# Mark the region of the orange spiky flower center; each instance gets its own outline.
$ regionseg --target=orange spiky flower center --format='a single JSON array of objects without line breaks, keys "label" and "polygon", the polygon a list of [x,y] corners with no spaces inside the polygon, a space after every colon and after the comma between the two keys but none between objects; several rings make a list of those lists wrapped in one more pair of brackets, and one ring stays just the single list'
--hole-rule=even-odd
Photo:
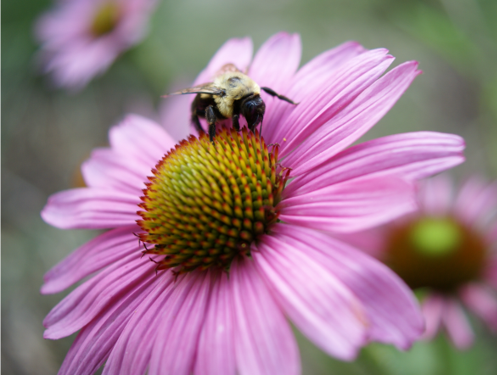
[{"label": "orange spiky flower center", "polygon": [[488,246],[483,236],[474,229],[452,217],[423,217],[403,224],[392,230],[387,238],[386,252],[384,261],[413,289],[422,288],[427,288],[447,293],[453,292],[466,283],[478,279],[482,274],[486,259]]},{"label": "orange spiky flower center", "polygon": [[268,147],[258,133],[253,134],[244,129],[240,132],[223,128],[218,131],[212,144],[204,133],[198,138],[191,136],[166,154],[153,170],[140,205],[143,210],[137,213],[144,219],[137,222],[145,233],[138,234],[145,245],[151,244],[144,253],[166,255],[158,264],[158,269],[174,268],[175,272],[180,273],[212,267],[227,268],[236,255],[250,255],[250,244],[267,231],[278,219],[277,206],[290,171],[278,164],[278,146]]}]

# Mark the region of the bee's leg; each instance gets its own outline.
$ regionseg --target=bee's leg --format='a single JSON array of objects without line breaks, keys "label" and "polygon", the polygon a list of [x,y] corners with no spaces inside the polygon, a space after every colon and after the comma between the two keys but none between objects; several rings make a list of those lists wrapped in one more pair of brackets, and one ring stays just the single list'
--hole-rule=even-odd
[{"label": "bee's leg", "polygon": [[261,115],[257,115],[256,119],[255,119],[254,123],[248,126],[250,131],[255,134],[255,131],[258,124],[260,123],[260,127],[259,134],[263,135],[262,134],[262,128],[263,116]]},{"label": "bee's leg", "polygon": [[281,100],[283,100],[287,102],[295,105],[299,103],[296,103],[290,99],[284,96],[277,93],[273,90],[271,88],[265,87],[261,87],[261,89],[271,96],[276,97]]},{"label": "bee's leg", "polygon": [[191,120],[195,127],[195,128],[199,134],[199,135],[205,132],[200,123],[199,118],[196,112],[196,111],[192,113]]},{"label": "bee's leg", "polygon": [[212,105],[210,105],[206,108],[205,112],[207,123],[208,121],[209,129],[208,129],[210,141],[213,142],[216,130],[215,125],[217,118]]},{"label": "bee's leg", "polygon": [[240,115],[238,114],[234,114],[232,118],[232,123],[234,128],[237,132],[240,131],[239,118]]},{"label": "bee's leg", "polygon": [[233,127],[237,132],[240,131],[240,127],[239,120],[241,109],[240,103],[241,101],[237,100],[239,101],[235,101],[233,108],[233,109],[232,121]]},{"label": "bee's leg", "polygon": [[193,101],[191,105],[191,120],[195,127],[195,128],[199,134],[199,135],[204,133],[205,132],[201,125],[200,121],[199,120],[199,116],[204,117],[204,111],[201,109],[200,104],[200,97],[198,94]]}]

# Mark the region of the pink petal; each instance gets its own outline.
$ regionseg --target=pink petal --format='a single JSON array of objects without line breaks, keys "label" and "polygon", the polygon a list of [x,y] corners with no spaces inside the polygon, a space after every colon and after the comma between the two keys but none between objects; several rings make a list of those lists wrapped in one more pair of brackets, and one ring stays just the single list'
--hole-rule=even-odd
[{"label": "pink petal", "polygon": [[442,315],[444,310],[444,306],[445,302],[443,297],[436,294],[430,294],[422,304],[422,311],[425,321],[426,327],[425,331],[423,335],[423,339],[428,340],[433,339],[439,330],[442,320]]},{"label": "pink petal", "polygon": [[488,261],[487,259],[487,264],[484,277],[485,277],[485,281],[491,285],[497,290],[497,256],[493,256],[489,257]]},{"label": "pink petal", "polygon": [[36,33],[38,38],[43,44],[38,56],[44,66],[44,71],[53,72],[55,83],[60,86],[64,86],[73,91],[80,89],[94,76],[103,72],[121,52],[142,39],[146,32],[146,25],[149,19],[150,13],[154,6],[155,1],[119,1],[120,13],[120,21],[113,30],[105,35],[95,38],[88,32],[94,17],[95,13],[103,2],[99,1],[75,0],[71,1],[58,1],[54,10],[42,16],[36,26]]},{"label": "pink petal", "polygon": [[322,53],[311,60],[298,70],[292,80],[292,83],[288,93],[292,95],[291,98],[298,102],[310,95],[315,95],[315,90],[318,85],[323,88],[326,86],[318,83],[319,80],[327,81],[328,77],[333,75],[333,71],[346,64],[350,64],[355,57],[368,51],[362,47],[358,42],[346,42],[338,46]]},{"label": "pink petal", "polygon": [[126,159],[138,161],[143,165],[143,169],[147,168],[150,172],[157,163],[169,150],[175,146],[175,140],[170,137],[161,126],[150,120],[137,115],[128,115],[120,124],[110,129],[109,134],[109,140],[113,151],[121,155]]},{"label": "pink petal", "polygon": [[249,70],[249,76],[262,87],[263,86],[269,87],[276,91],[280,91],[288,86],[300,63],[301,51],[301,43],[299,34],[289,34],[285,32],[281,32],[269,38],[259,49],[255,55]]},{"label": "pink petal", "polygon": [[52,72],[54,83],[60,87],[65,87],[74,92],[82,89],[94,76],[104,73],[120,53],[122,48],[118,46],[111,40],[102,38],[95,40],[90,40],[85,36],[78,36],[70,41],[71,45],[62,46],[59,51],[52,51],[47,48],[40,51],[39,57],[44,66],[44,72]]},{"label": "pink petal", "polygon": [[195,280],[188,276],[181,276],[176,280],[170,271],[159,273],[156,279],[156,288],[146,296],[132,315],[118,339],[112,350],[103,372],[104,375],[127,375],[144,374],[149,364],[151,356],[154,346],[154,342],[158,332],[158,327],[162,324],[164,315],[171,303],[172,297],[181,291]]},{"label": "pink petal", "polygon": [[72,345],[59,371],[59,375],[71,375],[75,374],[82,375],[86,374],[90,375],[100,368],[109,355],[127,323],[141,303],[157,286],[157,280],[151,278],[133,293],[126,296],[118,303],[105,310],[81,330]]},{"label": "pink petal", "polygon": [[281,311],[261,279],[251,259],[233,261],[230,270],[230,280],[233,303],[233,312],[235,328],[234,336],[237,367],[240,375],[247,375],[300,374],[300,364],[298,350],[293,334]]},{"label": "pink petal", "polygon": [[481,178],[473,177],[464,184],[460,190],[454,205],[454,214],[469,224],[481,224],[485,222],[493,212],[497,204],[497,183],[491,184],[487,184]]},{"label": "pink petal", "polygon": [[[292,81],[292,79],[299,65],[301,56],[301,42],[299,34],[290,34],[283,32],[274,35],[265,42],[258,50],[250,67],[249,76],[261,87],[268,87],[285,96]],[[288,110],[294,109],[292,105],[270,96],[262,91],[261,96],[266,106],[263,129],[270,129],[280,123],[280,118],[276,117],[278,111],[276,108],[283,106]]]},{"label": "pink petal", "polygon": [[440,175],[433,178],[426,180],[423,184],[419,195],[420,199],[420,206],[422,211],[431,216],[444,216],[448,214],[452,204],[453,200],[452,183],[448,175]]},{"label": "pink petal", "polygon": [[[160,122],[166,130],[172,137],[174,139],[178,141],[187,138],[190,132],[189,131],[191,123],[191,103],[194,97],[190,95],[177,95],[164,98],[161,102],[159,110],[161,120]],[[176,82],[168,90],[169,93],[178,91],[190,86],[192,82]]]},{"label": "pink petal", "polygon": [[[92,17],[94,10],[94,5],[87,1],[73,1],[71,6],[59,6],[53,11],[44,13],[37,21],[35,25],[35,33],[38,40],[52,49],[60,48],[81,34],[81,30],[87,26],[88,20]],[[67,30],[67,33],[60,33],[61,29]]]},{"label": "pink petal", "polygon": [[77,288],[52,309],[43,322],[46,329],[44,337],[48,339],[58,339],[69,335],[77,331],[86,325],[97,315],[140,287],[151,278],[155,277],[155,264],[147,259],[141,259],[140,254],[132,254],[115,263]]},{"label": "pink petal", "polygon": [[296,196],[292,196],[280,202],[280,220],[289,223],[310,228],[338,232],[352,232],[366,229],[386,222],[416,209],[413,185],[401,179],[390,177],[379,177],[377,178],[366,178],[346,181]]},{"label": "pink petal", "polygon": [[[280,157],[285,156],[308,137],[322,126],[334,128],[333,121],[363,91],[377,80],[393,61],[393,57],[386,54],[388,50],[382,49],[365,52],[356,57],[346,64],[333,71],[331,75],[324,80],[319,80],[312,84],[315,88],[312,94],[303,99],[300,103],[284,121],[279,121],[278,129],[271,141],[281,143]],[[267,125],[271,127],[276,125]]]},{"label": "pink petal", "polygon": [[408,62],[398,66],[379,79],[360,94],[353,102],[340,112],[339,116],[330,120],[328,124],[324,124],[304,141],[295,152],[286,158],[284,165],[293,169],[294,176],[307,172],[328,160],[355,141],[368,130],[387,113],[415,78],[421,72],[417,70],[417,62]]},{"label": "pink petal", "polygon": [[233,330],[233,321],[231,305],[232,303],[227,274],[224,272],[216,277],[211,294],[203,328],[200,335],[197,352],[195,367],[193,373],[197,375],[230,375],[235,374],[236,370]]},{"label": "pink petal", "polygon": [[[347,42],[319,55],[300,68],[293,78],[285,93],[289,98],[298,103],[319,92],[328,87],[322,83],[332,82],[334,71],[360,54],[365,52],[366,50],[356,42]],[[271,113],[267,113],[265,120],[270,126],[264,126],[264,137],[269,140],[274,138],[274,132],[279,128],[280,124],[287,124],[286,118],[297,108],[291,107],[288,103],[281,101],[275,100],[271,109]],[[268,121],[271,117],[271,122]]]},{"label": "pink petal", "polygon": [[139,246],[137,239],[133,234],[142,230],[136,226],[129,226],[123,228],[113,229],[97,237],[75,250],[49,271],[44,278],[45,283],[41,289],[42,294],[50,294],[57,293],[67,288],[76,282],[93,273],[131,254],[138,255],[143,247]]},{"label": "pink petal", "polygon": [[489,223],[487,228],[486,229],[484,234],[486,239],[487,243],[492,244],[497,244],[497,219],[495,219],[490,223]]},{"label": "pink petal", "polygon": [[344,360],[352,360],[356,355],[358,350],[365,342],[367,328],[368,323],[361,305],[352,292],[320,263],[318,259],[314,259],[304,250],[300,247],[301,243],[291,240],[286,236],[270,236],[262,237],[257,250],[251,252],[262,274],[266,277],[267,285],[274,293],[285,312],[298,328],[318,346],[329,354]]},{"label": "pink petal", "polygon": [[197,345],[201,328],[204,323],[206,310],[210,292],[210,274],[206,272],[198,272],[198,275],[190,275],[197,278],[189,287],[176,292],[172,295],[159,327],[155,341],[150,362],[149,374],[190,375],[193,369]]},{"label": "pink petal", "polygon": [[91,187],[115,190],[135,195],[141,195],[143,187],[145,187],[146,177],[152,175],[151,170],[153,166],[144,167],[143,163],[128,160],[110,149],[96,149],[92,151],[90,159],[84,162],[81,167],[81,171],[85,182],[88,187]]},{"label": "pink petal", "polygon": [[53,226],[63,229],[102,229],[119,227],[123,226],[134,225],[141,217],[136,214],[140,201],[138,196],[118,191],[93,188],[79,188],[63,191],[52,195],[49,199],[41,214],[44,221]]},{"label": "pink petal", "polygon": [[444,325],[450,338],[456,347],[460,349],[466,349],[473,344],[474,335],[463,310],[459,303],[454,299],[448,298],[445,304],[442,319]]},{"label": "pink petal", "polygon": [[372,140],[351,147],[343,151],[318,168],[295,178],[285,189],[283,195],[288,196],[298,194],[333,184],[363,176],[379,177],[393,175],[411,180],[420,179],[460,163],[464,160],[462,153],[464,146],[464,140],[455,135],[431,132],[416,132],[393,135]]},{"label": "pink petal", "polygon": [[490,327],[493,331],[497,333],[497,295],[490,290],[489,288],[482,285],[471,284],[464,287],[460,293],[462,299],[465,304]]},{"label": "pink petal", "polygon": [[384,254],[384,249],[386,245],[386,234],[388,230],[388,225],[371,228],[363,231],[350,233],[333,233],[333,237],[343,243],[346,243],[376,259],[382,259]]},{"label": "pink petal", "polygon": [[218,71],[225,65],[229,63],[233,64],[242,71],[245,71],[250,63],[252,56],[253,48],[252,41],[249,37],[237,39],[235,38],[231,39],[224,43],[212,58],[207,66],[199,75],[195,80],[194,85],[197,85],[205,83],[212,82]]},{"label": "pink petal", "polygon": [[[365,315],[363,319],[368,323],[366,328],[368,339],[393,344],[402,349],[408,349],[413,341],[418,339],[424,328],[423,321],[417,303],[410,290],[395,273],[378,261],[357,250],[334,239],[330,236],[310,229],[301,228],[289,225],[279,224],[272,228],[274,238],[282,239],[287,245],[279,252],[289,255],[288,248],[293,245],[300,252],[313,259],[318,264],[325,268],[328,273],[335,276],[357,299]],[[336,314],[337,309],[328,310]]]}]

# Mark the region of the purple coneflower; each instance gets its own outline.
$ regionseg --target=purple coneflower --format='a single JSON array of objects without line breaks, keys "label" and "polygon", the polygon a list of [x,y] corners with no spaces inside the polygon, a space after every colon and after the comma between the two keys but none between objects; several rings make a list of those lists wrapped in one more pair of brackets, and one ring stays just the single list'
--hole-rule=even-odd
[{"label": "purple coneflower", "polygon": [[145,34],[150,14],[154,7],[155,0],[67,0],[57,2],[55,8],[42,16],[36,24],[35,33],[42,45],[38,56],[45,72],[52,73],[54,82],[57,86],[67,88],[74,91],[82,88],[95,76],[104,72],[109,67],[119,54],[141,40]]},{"label": "purple coneflower", "polygon": [[440,329],[444,328],[454,344],[461,349],[467,348],[473,342],[473,334],[463,310],[463,304],[485,322],[492,331],[497,332],[497,255],[495,251],[497,240],[497,185],[487,184],[475,176],[463,184],[458,192],[454,195],[452,183],[447,176],[442,175],[422,183],[419,195],[419,210],[383,227],[370,230],[355,237],[365,236],[363,240],[375,245],[369,249],[386,263],[413,289],[421,291],[422,309],[426,322],[425,339],[432,339]]},{"label": "purple coneflower", "polygon": [[55,293],[98,271],[57,305],[45,319],[45,338],[58,339],[80,331],[62,366],[60,374],[91,374],[105,362],[104,374],[267,374],[299,374],[300,368],[298,349],[287,318],[325,352],[344,360],[354,359],[360,347],[371,341],[390,343],[406,350],[423,332],[422,316],[409,289],[390,269],[371,257],[334,239],[328,232],[346,232],[374,226],[415,209],[413,181],[462,162],[463,140],[458,136],[429,132],[401,134],[374,140],[347,148],[387,112],[419,73],[416,61],[403,64],[381,76],[393,59],[384,49],[369,51],[350,41],[322,54],[299,69],[300,37],[280,32],[263,44],[250,64],[252,47],[250,39],[231,39],[218,52],[196,82],[204,82],[228,62],[236,65],[257,82],[301,102],[298,106],[274,100],[263,93],[267,106],[262,135],[219,126],[213,145],[205,134],[176,143],[161,126],[138,116],[130,116],[110,130],[110,148],[96,150],[82,168],[87,187],[53,194],[42,213],[45,221],[60,228],[110,229],[78,249],[47,273],[42,293]]}]

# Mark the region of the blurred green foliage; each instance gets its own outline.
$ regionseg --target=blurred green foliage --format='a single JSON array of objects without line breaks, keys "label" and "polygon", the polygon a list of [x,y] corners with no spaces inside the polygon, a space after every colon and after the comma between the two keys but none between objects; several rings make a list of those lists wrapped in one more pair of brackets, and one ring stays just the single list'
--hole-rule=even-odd
[{"label": "blurred green foliage", "polygon": [[[87,231],[59,231],[41,222],[39,214],[49,194],[74,186],[79,166],[93,148],[107,144],[107,129],[128,112],[136,112],[160,120],[161,96],[175,82],[192,80],[222,43],[230,37],[252,36],[256,47],[275,32],[282,30],[301,33],[303,44],[303,63],[323,51],[347,40],[356,39],[368,48],[388,47],[399,62],[417,59],[424,74],[420,76],[392,110],[366,137],[373,138],[393,133],[421,130],[434,130],[461,134],[467,141],[467,162],[453,171],[458,177],[479,172],[494,180],[497,173],[497,0],[409,0],[400,2],[392,0],[284,0],[268,1],[212,0],[161,1],[151,21],[150,33],[143,43],[124,53],[103,77],[98,77],[81,92],[72,94],[52,88],[49,79],[39,74],[34,55],[38,47],[33,35],[33,24],[37,16],[52,5],[49,1],[19,0],[2,3],[2,277],[2,364],[5,374],[52,374],[56,372],[73,338],[53,342],[42,340],[42,319],[63,296],[40,296],[38,292],[45,272],[73,249],[95,235]],[[431,343],[417,343],[410,352],[402,353],[385,345],[370,345],[354,363],[339,362],[326,356],[299,334],[304,374],[497,374],[497,340],[475,321],[479,336],[475,346],[467,352],[458,352],[442,337]]]}]

